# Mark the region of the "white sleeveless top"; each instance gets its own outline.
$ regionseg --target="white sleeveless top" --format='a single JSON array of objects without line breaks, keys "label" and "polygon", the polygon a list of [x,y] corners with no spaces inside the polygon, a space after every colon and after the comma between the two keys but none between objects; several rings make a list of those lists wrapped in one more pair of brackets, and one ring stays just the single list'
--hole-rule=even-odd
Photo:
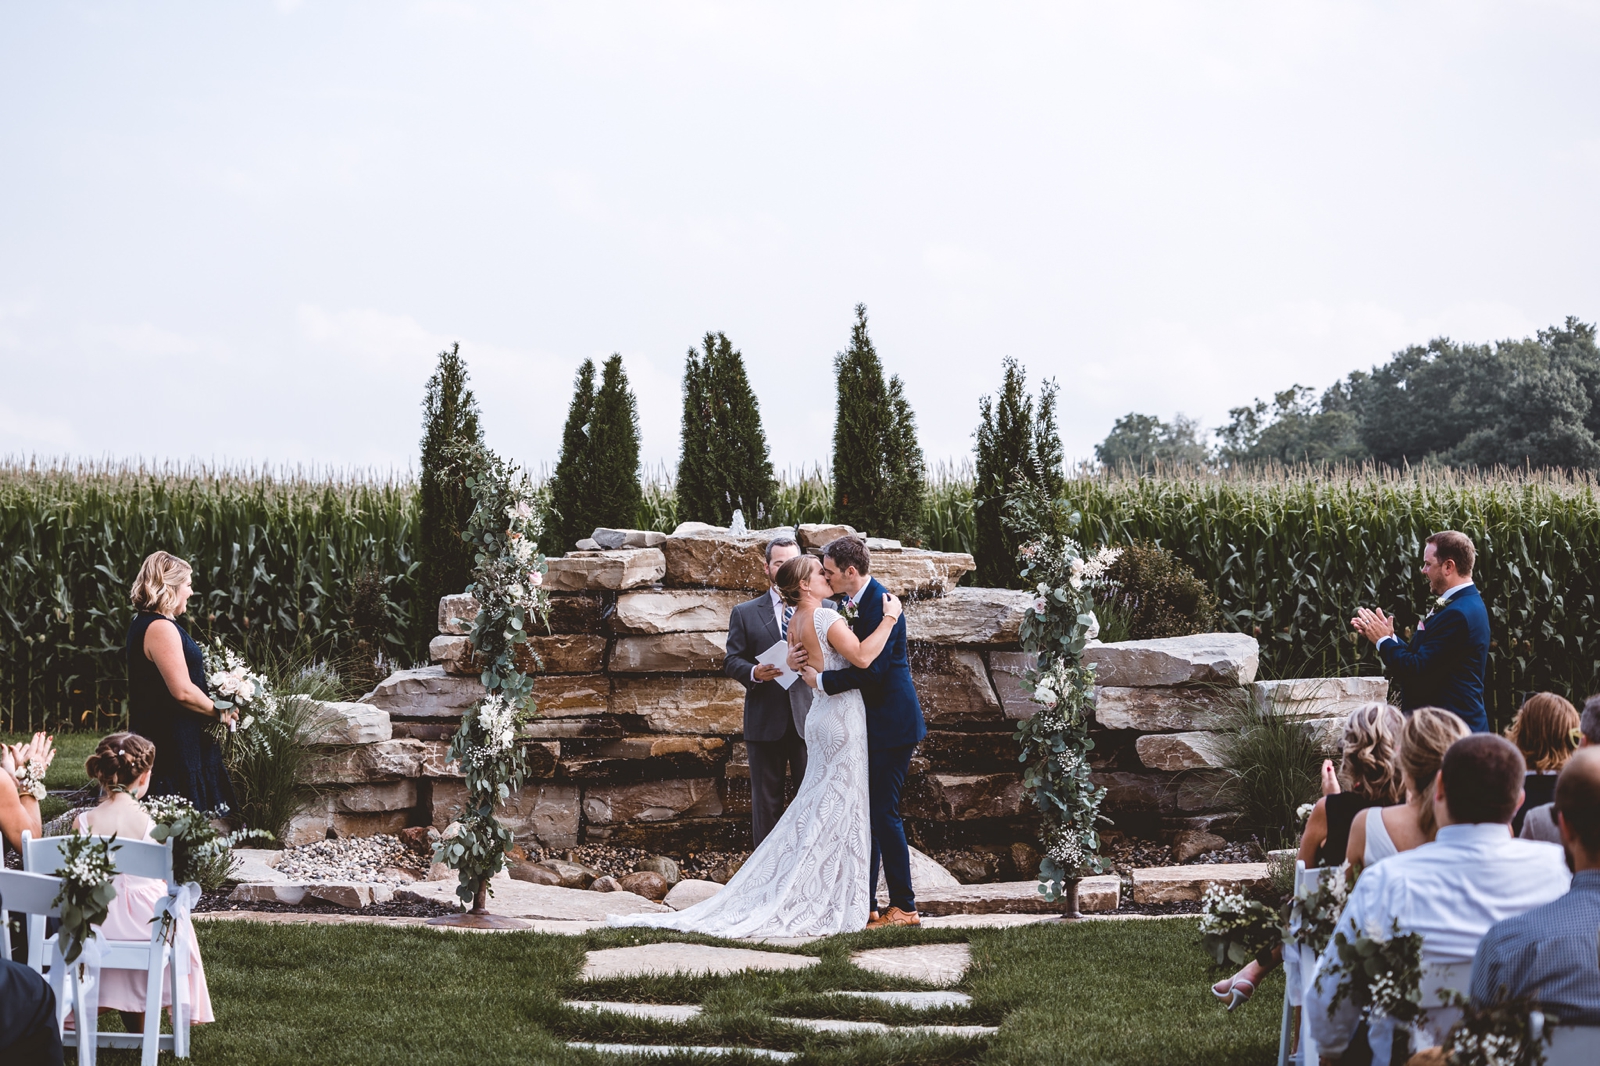
[{"label": "white sleeveless top", "polygon": [[1381,807],[1369,807],[1363,813],[1366,819],[1365,828],[1366,835],[1363,856],[1363,867],[1369,867],[1386,858],[1399,853],[1388,832],[1383,820]]}]

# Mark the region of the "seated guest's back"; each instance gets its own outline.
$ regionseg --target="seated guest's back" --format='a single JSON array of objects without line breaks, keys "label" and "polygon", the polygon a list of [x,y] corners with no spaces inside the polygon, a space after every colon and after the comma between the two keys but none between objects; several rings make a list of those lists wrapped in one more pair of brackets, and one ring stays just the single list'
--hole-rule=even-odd
[{"label": "seated guest's back", "polygon": [[1526,765],[1524,787],[1525,799],[1512,821],[1512,833],[1520,835],[1528,809],[1552,802],[1557,775],[1576,746],[1580,720],[1578,712],[1569,701],[1554,693],[1542,692],[1530,697],[1519,710],[1506,735],[1522,752]]},{"label": "seated guest's back", "polygon": [[[1562,844],[1562,838],[1554,820],[1553,804],[1547,802],[1542,805],[1525,804],[1527,810],[1518,835],[1524,838]],[[1590,696],[1579,718],[1577,742],[1579,748],[1600,745],[1600,696]]]},{"label": "seated guest's back", "polygon": [[1315,804],[1301,838],[1298,857],[1308,866],[1337,866],[1344,861],[1351,824],[1361,810],[1396,803],[1404,792],[1398,758],[1400,733],[1404,720],[1398,708],[1375,702],[1361,706],[1347,717],[1341,740],[1341,759],[1336,779],[1331,777],[1331,763],[1324,764],[1326,794]]},{"label": "seated guest's back", "polygon": [[[1514,839],[1508,825],[1522,798],[1523,759],[1519,751],[1506,739],[1490,734],[1474,734],[1455,742],[1446,753],[1433,789],[1433,809],[1439,828],[1433,844],[1390,857],[1366,870],[1357,882],[1336,928],[1348,939],[1376,929],[1385,934],[1397,922],[1401,932],[1421,935],[1423,964],[1469,964],[1483,936],[1493,924],[1553,900],[1565,892],[1570,878],[1560,851],[1551,845]],[[1346,1048],[1359,1023],[1359,1012],[1350,998],[1329,1012],[1338,981],[1327,975],[1339,964],[1337,944],[1332,940],[1318,961],[1318,976],[1307,998],[1312,1034],[1324,1054],[1340,1054]]]},{"label": "seated guest's back", "polygon": [[1433,840],[1437,829],[1432,799],[1434,783],[1445,753],[1456,741],[1471,734],[1467,724],[1453,712],[1437,708],[1418,708],[1405,721],[1400,732],[1399,759],[1404,785],[1405,803],[1379,808],[1370,808],[1360,814],[1352,824],[1346,854],[1350,867],[1355,871]]},{"label": "seated guest's back", "polygon": [[1474,1002],[1484,1006],[1503,998],[1534,996],[1541,1007],[1566,1024],[1600,1025],[1600,748],[1588,747],[1569,760],[1559,776],[1554,801],[1557,824],[1575,872],[1566,896],[1495,924],[1483,939],[1473,964],[1471,992]]}]

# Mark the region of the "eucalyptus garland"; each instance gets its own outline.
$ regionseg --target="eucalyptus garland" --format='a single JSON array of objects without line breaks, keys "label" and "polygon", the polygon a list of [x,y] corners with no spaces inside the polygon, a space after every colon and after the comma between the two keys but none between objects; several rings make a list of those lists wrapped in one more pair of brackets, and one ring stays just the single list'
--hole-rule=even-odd
[{"label": "eucalyptus garland", "polygon": [[[532,679],[517,666],[519,645],[526,645],[529,628],[544,621],[550,600],[542,586],[547,563],[537,547],[542,528],[538,494],[527,475],[478,444],[464,448],[465,467],[474,472],[464,481],[476,504],[463,538],[475,548],[474,582],[467,588],[480,605],[469,636],[477,659],[484,664],[481,677],[487,695],[466,712],[449,748],[449,758],[461,767],[467,791],[466,805],[452,830],[439,841],[434,859],[458,871],[458,896],[472,907],[481,907],[491,878],[505,866],[505,856],[515,840],[494,813],[526,776],[524,753],[518,737],[521,724],[536,714]],[[525,647],[520,651],[537,665],[537,657]]]},{"label": "eucalyptus garland", "polygon": [[1100,808],[1106,791],[1092,782],[1088,753],[1095,747],[1089,733],[1094,697],[1094,668],[1082,662],[1084,646],[1098,631],[1091,594],[1119,553],[1106,548],[1087,554],[1069,533],[1077,527],[1080,515],[1068,512],[1062,502],[1022,501],[1009,512],[1014,526],[1029,537],[1018,551],[1022,577],[1033,585],[1036,596],[1021,622],[1020,641],[1024,650],[1037,656],[1020,680],[1040,709],[1019,725],[1015,737],[1020,747],[1019,761],[1027,764],[1022,781],[1043,816],[1040,892],[1054,902],[1081,878],[1108,870],[1109,862],[1098,855]]}]

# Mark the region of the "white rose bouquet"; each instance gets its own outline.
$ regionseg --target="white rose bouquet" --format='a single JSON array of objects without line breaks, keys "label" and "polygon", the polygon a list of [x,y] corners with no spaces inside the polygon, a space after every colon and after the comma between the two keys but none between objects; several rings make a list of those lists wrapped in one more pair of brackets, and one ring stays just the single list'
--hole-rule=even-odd
[{"label": "white rose bouquet", "polygon": [[217,710],[238,710],[238,717],[228,723],[228,733],[238,733],[241,742],[251,743],[260,736],[250,731],[259,722],[273,717],[278,712],[278,700],[273,694],[265,677],[252,669],[242,656],[224,645],[218,640],[205,654],[205,668],[208,687]]}]

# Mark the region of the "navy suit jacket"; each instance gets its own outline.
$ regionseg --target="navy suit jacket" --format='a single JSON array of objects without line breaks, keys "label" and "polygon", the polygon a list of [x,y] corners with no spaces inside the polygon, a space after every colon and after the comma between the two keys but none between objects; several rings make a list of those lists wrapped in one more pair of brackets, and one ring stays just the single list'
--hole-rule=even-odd
[{"label": "navy suit jacket", "polygon": [[[847,667],[841,670],[823,672],[820,676],[821,689],[831,695],[854,689],[860,689],[865,704],[869,748],[891,748],[917,744],[926,734],[926,728],[909,667],[906,618],[902,612],[883,650],[868,668]],[[859,611],[851,630],[860,638],[871,636],[883,619],[883,597],[887,591],[875,578],[869,580],[857,598]]]},{"label": "navy suit jacket", "polygon": [[1484,679],[1491,636],[1489,618],[1482,596],[1474,585],[1455,593],[1444,607],[1420,623],[1411,641],[1385,641],[1378,651],[1393,680],[1402,685],[1402,708],[1407,712],[1427,705],[1456,712],[1475,732],[1487,732],[1489,727],[1484,700]]}]

